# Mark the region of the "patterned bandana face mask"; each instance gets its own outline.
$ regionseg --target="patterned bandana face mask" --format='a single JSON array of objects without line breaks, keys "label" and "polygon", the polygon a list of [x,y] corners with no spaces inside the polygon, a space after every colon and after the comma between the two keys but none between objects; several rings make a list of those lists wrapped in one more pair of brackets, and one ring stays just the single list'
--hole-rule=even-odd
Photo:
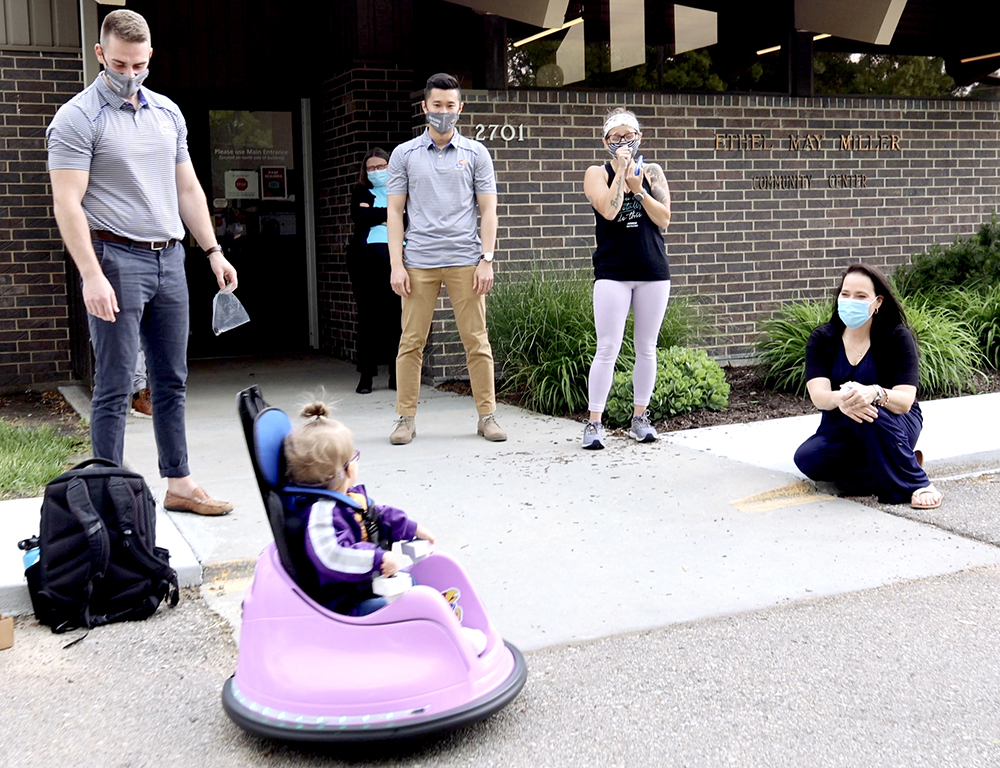
[{"label": "patterned bandana face mask", "polygon": [[640,140],[637,138],[629,142],[608,143],[608,150],[612,157],[616,159],[618,150],[623,147],[628,147],[631,151],[631,157],[635,157],[639,146]]}]

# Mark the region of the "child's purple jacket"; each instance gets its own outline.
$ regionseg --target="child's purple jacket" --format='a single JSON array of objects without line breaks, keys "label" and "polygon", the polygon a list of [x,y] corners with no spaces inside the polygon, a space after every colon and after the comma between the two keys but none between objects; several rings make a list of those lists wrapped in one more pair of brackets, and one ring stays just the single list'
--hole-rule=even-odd
[{"label": "child's purple jacket", "polygon": [[[310,506],[307,517],[306,554],[315,568],[321,585],[342,582],[362,582],[380,574],[384,551],[375,542],[363,540],[361,527],[355,517],[356,509],[343,502],[331,499],[323,499]],[[394,542],[412,540],[415,535],[418,523],[408,519],[403,511],[390,506],[376,505],[368,498],[369,515],[377,520],[382,536]],[[367,499],[364,484],[349,488],[348,494],[357,494]]]}]

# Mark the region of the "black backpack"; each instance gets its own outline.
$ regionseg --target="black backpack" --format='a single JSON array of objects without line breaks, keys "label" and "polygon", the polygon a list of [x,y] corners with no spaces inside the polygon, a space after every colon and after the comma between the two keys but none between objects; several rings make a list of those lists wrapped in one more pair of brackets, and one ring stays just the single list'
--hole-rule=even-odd
[{"label": "black backpack", "polygon": [[175,607],[179,598],[177,574],[169,565],[169,551],[155,546],[156,504],[142,476],[102,459],[88,459],[47,483],[42,505],[39,537],[19,543],[27,551],[37,541],[39,560],[25,570],[35,617],[58,633],[120,621],[145,619],[154,613],[164,599]]}]

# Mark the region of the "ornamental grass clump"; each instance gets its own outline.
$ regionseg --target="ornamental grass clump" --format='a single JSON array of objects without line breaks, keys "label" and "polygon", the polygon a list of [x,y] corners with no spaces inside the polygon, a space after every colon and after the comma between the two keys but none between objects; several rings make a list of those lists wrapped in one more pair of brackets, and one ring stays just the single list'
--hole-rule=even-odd
[{"label": "ornamental grass clump", "polygon": [[973,383],[983,359],[977,336],[968,322],[953,311],[918,297],[905,301],[905,309],[908,322],[918,342],[919,358],[919,374],[918,397],[956,395],[973,389]]},{"label": "ornamental grass clump", "polygon": [[[648,408],[652,420],[657,421],[701,409],[722,410],[728,406],[730,390],[724,371],[716,362],[710,359],[705,351],[675,346],[657,350],[657,373],[656,382]],[[605,417],[609,425],[624,426],[630,424],[633,414],[633,392],[631,372],[617,371],[614,376],[611,392],[605,411]]]},{"label": "ornamental grass clump", "polygon": [[986,363],[994,369],[1000,368],[1000,284],[972,289],[955,287],[927,294],[920,294],[910,302],[919,301],[927,305],[950,311],[954,317],[964,322],[978,339],[977,344],[982,353]]},{"label": "ornamental grass clump", "polygon": [[757,345],[759,359],[765,370],[764,384],[774,390],[803,395],[805,391],[805,352],[808,339],[814,329],[830,320],[830,301],[800,301],[785,304],[781,310],[762,324],[762,336]]},{"label": "ornamental grass clump", "polygon": [[498,370],[502,373],[501,391],[521,393],[525,407],[548,415],[583,410],[587,405],[587,376],[596,348],[596,334],[593,323],[591,290],[592,282],[579,274],[566,277],[549,277],[540,272],[532,272],[527,279],[505,282],[491,292],[488,304],[490,337]]},{"label": "ornamental grass clump", "polygon": [[[519,394],[523,407],[550,415],[577,413],[588,408],[588,377],[596,346],[592,298],[593,280],[589,269],[571,273],[534,269],[524,277],[502,283],[494,288],[487,303],[489,332],[497,368],[501,378],[500,391]],[[659,335],[660,346],[683,344],[704,326],[686,297],[673,297],[670,302]],[[630,313],[616,369],[631,371],[634,361],[632,319]]]}]

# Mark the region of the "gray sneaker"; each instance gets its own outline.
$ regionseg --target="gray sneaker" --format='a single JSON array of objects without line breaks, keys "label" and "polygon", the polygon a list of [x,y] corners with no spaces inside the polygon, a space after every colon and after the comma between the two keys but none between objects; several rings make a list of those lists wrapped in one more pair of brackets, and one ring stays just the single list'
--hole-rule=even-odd
[{"label": "gray sneaker", "polygon": [[590,450],[598,450],[604,448],[604,430],[601,422],[588,421],[585,426],[582,442],[582,448]]},{"label": "gray sneaker", "polygon": [[409,444],[416,435],[415,426],[415,417],[400,416],[393,431],[390,436],[390,443],[394,445],[402,445]]},{"label": "gray sneaker", "polygon": [[641,414],[633,417],[629,433],[629,436],[641,443],[648,443],[657,440],[657,432],[651,425],[648,409]]}]

